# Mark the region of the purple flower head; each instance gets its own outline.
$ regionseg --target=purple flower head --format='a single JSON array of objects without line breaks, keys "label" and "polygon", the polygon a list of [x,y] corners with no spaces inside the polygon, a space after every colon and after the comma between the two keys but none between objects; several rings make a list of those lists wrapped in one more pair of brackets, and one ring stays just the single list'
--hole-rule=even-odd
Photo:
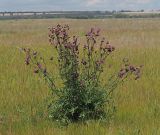
[{"label": "purple flower head", "polygon": [[122,78],[126,76],[126,72],[127,73],[125,68],[123,68],[119,71],[118,76],[120,78]]},{"label": "purple flower head", "polygon": [[61,33],[63,37],[67,37],[67,33],[65,29],[63,29]]},{"label": "purple flower head", "polygon": [[30,63],[30,56],[28,54],[25,61],[26,66],[27,65],[31,64]]},{"label": "purple flower head", "polygon": [[130,65],[129,68],[131,72],[137,71],[136,70],[136,68],[132,65]]},{"label": "purple flower head", "polygon": [[37,63],[37,67],[40,69],[42,69],[42,65],[39,63]]},{"label": "purple flower head", "polygon": [[105,49],[110,53],[114,51],[115,49],[115,47],[107,44],[106,45]]}]

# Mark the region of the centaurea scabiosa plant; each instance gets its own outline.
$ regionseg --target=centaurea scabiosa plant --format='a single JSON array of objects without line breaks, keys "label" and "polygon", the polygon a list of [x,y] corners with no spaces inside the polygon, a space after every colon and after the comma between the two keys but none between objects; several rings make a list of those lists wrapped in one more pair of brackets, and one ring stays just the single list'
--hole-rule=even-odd
[{"label": "centaurea scabiosa plant", "polygon": [[50,118],[57,121],[67,124],[71,122],[74,122],[90,120],[109,120],[114,112],[114,106],[112,98],[112,94],[118,85],[126,79],[131,75],[134,75],[137,80],[140,76],[141,67],[136,67],[130,64],[127,59],[124,59],[124,67],[111,76],[107,82],[103,86],[100,80],[100,77],[103,72],[104,68],[104,64],[107,58],[115,51],[115,47],[110,44],[109,41],[106,41],[105,38],[100,38],[100,29],[96,29],[92,28],[86,35],[86,44],[81,47],[76,36],[70,37],[69,32],[70,29],[68,25],[60,26],[62,25],[56,25],[58,26],[49,28],[49,40],[50,44],[54,47],[57,52],[59,74],[63,83],[63,87],[59,87],[55,85],[55,81],[48,72],[46,66],[44,59],[38,55],[38,53],[33,51],[29,49],[23,49],[26,55],[25,64],[34,66],[34,73],[40,74],[44,77],[48,84],[52,92],[53,99],[48,106],[49,114]]}]

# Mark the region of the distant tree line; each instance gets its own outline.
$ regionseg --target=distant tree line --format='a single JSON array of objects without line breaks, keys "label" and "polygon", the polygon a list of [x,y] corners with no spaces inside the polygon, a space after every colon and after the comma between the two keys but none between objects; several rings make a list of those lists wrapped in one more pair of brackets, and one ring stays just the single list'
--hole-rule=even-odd
[{"label": "distant tree line", "polygon": [[[23,12],[19,12],[20,13],[19,15],[18,12],[8,12],[7,11],[8,15],[3,15],[6,13],[4,12],[0,12],[0,19],[39,19],[56,18],[63,18],[80,19],[97,19],[114,18],[158,18],[160,17],[160,13],[152,13],[138,14],[140,13],[135,14],[131,14],[127,13],[127,14],[124,12],[132,12],[130,11],[123,11],[123,10],[118,12],[116,11],[68,11],[64,12],[66,11],[44,12],[30,12],[32,14],[22,14]],[[141,12],[145,12],[143,11],[141,10]],[[25,13],[29,13],[27,12],[25,12]]]}]

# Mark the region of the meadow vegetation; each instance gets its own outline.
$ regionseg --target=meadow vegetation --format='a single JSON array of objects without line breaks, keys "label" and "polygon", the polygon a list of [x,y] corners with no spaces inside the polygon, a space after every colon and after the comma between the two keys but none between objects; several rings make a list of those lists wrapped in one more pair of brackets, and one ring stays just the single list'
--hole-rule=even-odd
[{"label": "meadow vegetation", "polygon": [[[14,20],[0,21],[0,102],[0,135],[6,135],[11,134],[15,135],[20,134],[28,135],[37,134],[76,135],[147,135],[160,135],[160,63],[160,19],[115,19],[93,20],[78,20],[60,19],[56,20],[48,19],[46,20]],[[81,42],[81,44],[85,43],[84,36],[87,31],[92,27],[96,27],[103,29],[102,33],[110,42],[116,49],[112,56],[105,65],[104,73],[107,74],[102,77],[102,84],[107,79],[107,75],[117,70],[121,66],[121,62],[125,56],[130,59],[131,63],[135,63],[138,65],[144,65],[142,79],[135,81],[128,81],[117,88],[114,94],[115,103],[117,107],[115,115],[110,124],[106,125],[97,121],[91,121],[86,124],[79,123],[75,124],[70,124],[68,127],[62,128],[57,127],[56,123],[48,119],[46,104],[48,103],[47,98],[50,94],[48,88],[43,79],[38,76],[33,75],[33,71],[24,64],[24,55],[20,52],[19,48],[24,47],[29,47],[41,53],[47,61],[46,62],[51,71],[58,76],[57,69],[53,67],[53,62],[56,57],[51,46],[49,46],[48,37],[48,27],[58,24],[69,24],[71,28],[71,35],[78,35]],[[53,61],[50,61],[50,56],[53,56]],[[62,83],[58,82],[57,85]]]}]

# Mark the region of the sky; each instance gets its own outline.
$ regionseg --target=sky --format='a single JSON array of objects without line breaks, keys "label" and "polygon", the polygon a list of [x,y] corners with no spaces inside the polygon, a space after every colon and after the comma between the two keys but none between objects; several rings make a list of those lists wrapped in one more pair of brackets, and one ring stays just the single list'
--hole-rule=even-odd
[{"label": "sky", "polygon": [[142,10],[140,9],[149,10],[160,10],[160,0],[0,0],[0,11],[81,11],[86,10],[90,11],[95,10],[93,11],[99,10],[103,11],[110,10],[110,11],[115,10]]}]

